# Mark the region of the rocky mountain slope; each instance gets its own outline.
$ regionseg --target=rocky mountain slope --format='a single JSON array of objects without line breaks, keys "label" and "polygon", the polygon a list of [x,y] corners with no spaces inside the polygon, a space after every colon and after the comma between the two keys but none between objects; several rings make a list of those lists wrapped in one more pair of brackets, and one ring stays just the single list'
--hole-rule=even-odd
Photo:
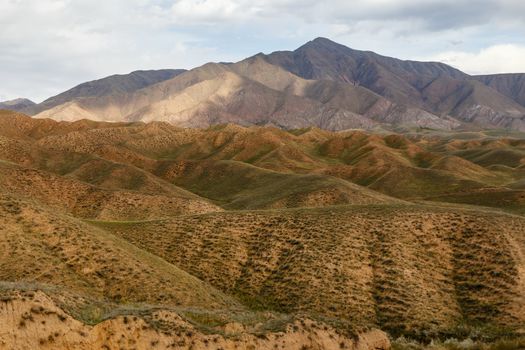
[{"label": "rocky mountain slope", "polygon": [[268,55],[260,54],[233,64],[212,63],[187,71],[158,71],[136,72],[123,76],[114,76],[81,85],[24,111],[40,118],[52,118],[58,120],[70,120],[89,119],[101,121],[166,121],[183,127],[203,127],[224,123],[234,123],[242,125],[273,125],[287,129],[313,126],[330,130],[391,128],[397,126],[439,129],[443,130],[497,128],[525,130],[525,107],[523,103],[523,84],[520,75],[508,75],[473,77],[442,63],[404,61],[370,52],[354,50],[324,38],[318,38],[293,51],[274,52]]},{"label": "rocky mountain slope", "polygon": [[[473,123],[483,127],[496,127],[511,128],[524,130],[524,109],[512,94],[501,92],[483,78],[473,78],[445,64],[434,62],[403,61],[369,52],[354,50],[324,38],[318,38],[291,52],[278,52],[268,55],[268,60],[302,77],[309,79],[325,79],[349,83],[365,87],[397,103],[416,106],[441,117],[450,116],[462,122]],[[511,85],[516,86],[520,81],[513,81]]]},{"label": "rocky mountain slope", "polygon": [[163,69],[163,70],[136,71],[131,73],[122,75],[114,75],[97,80],[84,83],[77,86],[56,96],[47,99],[38,105],[24,109],[23,112],[32,114],[36,114],[42,111],[55,107],[73,100],[92,97],[101,97],[124,93],[131,93],[153,84],[170,79],[184,72],[184,70]]},{"label": "rocky mountain slope", "polygon": [[498,74],[492,75],[477,76],[473,78],[480,81],[501,93],[502,94],[514,100],[523,106],[525,106],[525,74]]},{"label": "rocky mountain slope", "polygon": [[204,127],[214,124],[227,122],[243,125],[262,125],[271,124],[285,128],[299,128],[314,125],[326,129],[373,128],[378,122],[373,119],[378,115],[393,118],[402,118],[404,113],[421,116],[422,124],[426,123],[431,126],[450,128],[453,123],[444,121],[420,110],[408,110],[404,107],[398,106],[365,89],[331,82],[307,81],[270,64],[260,57],[255,57],[234,65],[218,64],[208,64],[161,83],[139,90],[132,94],[120,94],[72,101],[40,113],[37,117],[69,120],[82,118],[94,120],[133,121],[165,121],[181,126]]}]

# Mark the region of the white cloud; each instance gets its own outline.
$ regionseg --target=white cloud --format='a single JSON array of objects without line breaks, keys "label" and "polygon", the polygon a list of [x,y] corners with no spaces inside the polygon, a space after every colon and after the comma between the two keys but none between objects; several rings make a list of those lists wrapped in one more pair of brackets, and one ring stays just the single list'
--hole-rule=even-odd
[{"label": "white cloud", "polygon": [[[139,69],[186,68],[207,62],[213,54],[214,49],[194,44],[201,39],[188,33],[170,31],[171,21],[167,10],[160,7],[160,1],[140,0],[105,0],[95,4],[90,0],[0,0],[0,76],[2,80],[0,87],[0,95],[4,98],[14,98],[20,96],[41,100],[87,80],[103,77],[111,74],[124,73]],[[187,49],[188,43],[193,43],[191,50]]]},{"label": "white cloud", "polygon": [[510,44],[493,45],[474,53],[457,51],[450,51],[441,53],[432,57],[428,57],[429,60],[441,61],[470,74],[517,73],[525,73],[525,46]]},{"label": "white cloud", "polygon": [[349,46],[407,59],[414,59],[422,56],[443,59],[470,72],[479,71],[523,70],[519,64],[520,50],[504,49],[510,53],[504,60],[495,54],[480,52],[482,48],[511,42],[518,48],[525,46],[525,0],[477,0],[475,5],[469,0],[263,0],[107,0],[95,2],[91,0],[0,0],[0,94],[3,98],[28,97],[39,100],[60,92],[79,83],[111,74],[128,72],[137,69],[190,68],[208,61],[232,61],[255,53],[294,48],[318,36],[325,36]]},{"label": "white cloud", "polygon": [[258,6],[247,1],[225,0],[179,0],[173,4],[172,8],[175,23],[182,23],[201,24],[203,23],[214,24],[225,21],[235,21],[250,20],[256,15],[259,10]]},{"label": "white cloud", "polygon": [[412,21],[427,30],[435,31],[481,25],[489,22],[501,25],[514,25],[523,26],[525,19],[525,3],[521,0],[478,0],[474,3],[470,0],[354,0],[350,1],[346,0],[316,1],[312,0],[175,0],[172,9],[178,23],[195,24],[215,24],[223,22],[259,20],[270,17],[284,18],[297,17],[309,22],[318,22],[334,24],[347,24],[351,22],[401,22]]}]

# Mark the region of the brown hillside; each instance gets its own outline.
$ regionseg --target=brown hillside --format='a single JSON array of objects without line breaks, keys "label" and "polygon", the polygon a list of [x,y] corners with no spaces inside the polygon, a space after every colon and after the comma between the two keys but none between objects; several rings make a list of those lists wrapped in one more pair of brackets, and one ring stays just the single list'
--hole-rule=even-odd
[{"label": "brown hillside", "polygon": [[151,254],[145,252],[81,221],[27,201],[20,200],[2,192],[0,199],[1,226],[0,245],[5,253],[0,258],[0,280],[12,282],[33,282],[55,285],[100,298],[106,298],[120,302],[148,302],[152,303],[195,306],[200,305],[210,308],[219,308],[235,303],[219,292],[210,288],[201,281],[174,266]]},{"label": "brown hillside", "polygon": [[[18,113],[2,112],[0,120],[0,250],[6,253],[0,256],[0,347],[21,349],[37,345],[43,348],[135,348],[255,349],[259,348],[388,350],[384,332],[365,340],[370,329],[379,328],[400,339],[395,347],[415,339],[423,342],[471,339],[477,346],[488,341],[501,341],[517,350],[525,327],[525,195],[525,145],[522,133],[497,130],[465,132],[405,129],[405,133],[353,130],[334,132],[311,127],[286,131],[275,127],[219,125],[204,129],[186,129],[162,122],[107,123],[90,121],[58,122],[48,119],[34,119]],[[267,89],[263,74],[248,63],[236,76],[251,74],[261,80],[254,85]],[[198,81],[207,81],[226,65],[212,65],[199,72]],[[283,73],[282,90],[301,87],[287,72]]]},{"label": "brown hillside", "polygon": [[446,334],[464,322],[485,323],[511,328],[524,322],[525,308],[523,268],[525,222],[523,218],[481,212],[422,207],[362,206],[320,209],[256,212],[222,213],[183,217],[164,221],[122,224],[101,223],[102,227],[188,271],[224,291],[235,294],[253,306],[289,312],[316,312],[328,317],[336,317],[352,324],[377,325],[393,334]]},{"label": "brown hillside", "polygon": [[3,192],[22,198],[35,200],[81,218],[113,220],[137,220],[216,211],[221,209],[192,194],[181,190],[163,194],[142,193],[137,191],[108,190],[81,182],[68,177],[62,177],[38,170],[21,168],[13,165],[0,163],[0,184]]},{"label": "brown hillside", "polygon": [[[137,191],[151,195],[183,197],[188,195],[177,185],[228,208],[261,208],[361,203],[371,203],[358,198],[375,198],[377,203],[385,202],[380,197],[354,185],[364,186],[387,195],[402,199],[433,198],[450,198],[452,202],[467,201],[472,204],[469,193],[475,194],[489,187],[503,191],[518,187],[525,174],[522,166],[525,162],[525,146],[522,139],[485,133],[434,133],[407,135],[395,134],[371,134],[360,131],[349,131],[334,133],[313,129],[307,129],[288,132],[276,128],[244,127],[229,125],[203,129],[183,129],[162,123],[139,123],[123,124],[91,123],[86,126],[80,122],[58,123],[48,120],[44,126],[41,121],[18,115],[13,117],[5,116],[6,126],[11,117],[14,125],[24,125],[24,128],[7,128],[0,133],[3,159],[23,165],[67,176],[109,190]],[[521,202],[510,195],[511,204],[504,206],[510,210],[520,210]],[[282,191],[287,182],[293,184],[298,190]],[[46,130],[52,130],[49,136],[40,136]],[[346,182],[336,181],[333,177],[340,178]]]}]

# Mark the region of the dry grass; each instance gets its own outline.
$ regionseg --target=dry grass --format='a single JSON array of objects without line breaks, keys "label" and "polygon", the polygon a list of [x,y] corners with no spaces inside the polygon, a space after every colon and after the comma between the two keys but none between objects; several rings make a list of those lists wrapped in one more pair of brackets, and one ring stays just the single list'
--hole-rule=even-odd
[{"label": "dry grass", "polygon": [[428,337],[445,334],[462,322],[494,324],[512,327],[524,322],[522,288],[518,270],[522,265],[524,220],[516,217],[481,212],[406,206],[363,206],[279,211],[230,212],[182,217],[169,220],[134,223],[98,223],[104,228],[140,247],[156,254],[222,290],[235,295],[252,307],[290,312],[302,311],[341,319],[352,325],[378,325],[394,334],[408,334],[415,337]]},{"label": "dry grass", "polygon": [[[370,188],[383,194],[409,200],[422,199],[494,206],[521,213],[523,206],[522,180],[525,175],[525,142],[511,136],[501,137],[493,133],[468,133],[463,134],[425,133],[405,136],[396,134],[376,135],[355,131],[335,133],[314,129],[289,132],[273,128],[219,126],[204,130],[179,128],[163,123],[110,124],[90,122],[58,123],[47,120],[34,120],[15,114],[3,116],[0,142],[4,146],[0,152],[2,159],[77,179],[104,189],[132,191],[163,196],[190,196],[187,192],[171,184],[177,184],[227,208],[246,209],[382,202],[392,200],[357,187],[353,183]],[[503,199],[491,201],[491,194],[480,196],[488,191]],[[513,188],[515,192],[509,193],[507,188]]]},{"label": "dry grass", "polygon": [[392,343],[392,349],[395,350],[520,350],[525,348],[525,338],[514,337],[512,338],[501,338],[497,340],[489,341],[475,341],[470,338],[460,340],[453,338],[444,340],[434,341],[428,344],[424,344],[402,338],[398,339]]},{"label": "dry grass", "polygon": [[[430,133],[404,135],[377,135],[354,131],[333,133],[313,128],[289,132],[273,128],[218,126],[206,130],[180,129],[164,123],[105,124],[92,122],[58,123],[47,120],[33,120],[21,115],[1,115],[0,125],[0,252],[0,279],[21,286],[34,283],[90,296],[94,299],[73,309],[76,316],[94,323],[122,310],[141,312],[159,307],[173,308],[204,332],[231,321],[277,329],[300,313],[343,329],[357,330],[378,325],[395,336],[404,335],[419,340],[472,337],[472,329],[501,330],[491,341],[519,331],[525,322],[525,277],[525,219],[521,216],[503,214],[502,210],[523,213],[524,141],[487,133],[452,135]],[[474,207],[481,204],[503,210]]]},{"label": "dry grass", "polygon": [[205,306],[209,308],[218,308],[237,304],[215,289],[211,289],[203,282],[161,259],[101,230],[96,229],[68,216],[57,214],[45,208],[7,196],[0,195],[0,246],[5,253],[0,258],[0,280],[14,282],[37,282],[65,287],[101,298],[105,298],[121,303],[145,302],[172,305]]}]

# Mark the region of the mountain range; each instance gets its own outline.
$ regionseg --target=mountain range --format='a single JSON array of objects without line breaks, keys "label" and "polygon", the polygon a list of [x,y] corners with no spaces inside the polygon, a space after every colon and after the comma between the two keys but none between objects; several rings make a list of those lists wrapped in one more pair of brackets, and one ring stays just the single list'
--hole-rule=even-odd
[{"label": "mountain range", "polygon": [[117,75],[82,84],[36,105],[9,107],[38,118],[73,121],[83,119],[118,122],[143,121],[165,121],[181,127],[205,127],[217,124],[234,123],[246,126],[255,125],[273,125],[287,130],[315,126],[326,130],[367,129],[426,128],[448,130],[508,129],[525,131],[525,74],[506,74],[479,76],[471,76],[443,63],[407,61],[383,56],[372,52],[354,50],[325,38],[317,38],[292,51],[279,51],[267,55],[261,53],[235,63],[211,63],[189,70],[138,71],[127,75]]}]

